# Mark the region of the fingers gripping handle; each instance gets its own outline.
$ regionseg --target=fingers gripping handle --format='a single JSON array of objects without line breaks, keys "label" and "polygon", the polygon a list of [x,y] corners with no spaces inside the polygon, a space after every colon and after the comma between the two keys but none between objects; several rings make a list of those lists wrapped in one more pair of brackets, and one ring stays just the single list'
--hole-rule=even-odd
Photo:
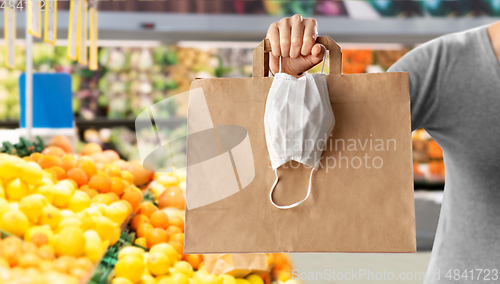
[{"label": "fingers gripping handle", "polygon": [[[255,49],[253,52],[253,77],[267,77],[269,72],[269,52],[271,51],[271,47],[269,39],[264,39]],[[329,58],[330,74],[334,75],[342,74],[342,55],[340,46],[334,41],[330,37],[324,36],[326,37],[318,37],[316,42],[324,45],[329,52]]]}]

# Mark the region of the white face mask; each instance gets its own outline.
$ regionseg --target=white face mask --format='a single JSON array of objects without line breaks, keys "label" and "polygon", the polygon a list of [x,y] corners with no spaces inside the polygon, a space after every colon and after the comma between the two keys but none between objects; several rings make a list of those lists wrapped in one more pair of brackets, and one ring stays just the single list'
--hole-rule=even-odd
[{"label": "white face mask", "polygon": [[[266,141],[271,161],[272,167],[275,171],[276,179],[271,189],[270,198],[273,205],[280,209],[289,209],[297,206],[305,201],[310,196],[313,172],[317,169],[326,145],[326,141],[334,127],[335,120],[331,106],[327,85],[326,74],[306,74],[299,78],[281,72],[281,57],[280,59],[280,72],[276,74],[267,98],[264,121]],[[277,169],[284,164],[292,160],[308,166],[312,167],[307,194],[303,200],[288,206],[279,206],[273,201],[272,194],[279,180]]]}]

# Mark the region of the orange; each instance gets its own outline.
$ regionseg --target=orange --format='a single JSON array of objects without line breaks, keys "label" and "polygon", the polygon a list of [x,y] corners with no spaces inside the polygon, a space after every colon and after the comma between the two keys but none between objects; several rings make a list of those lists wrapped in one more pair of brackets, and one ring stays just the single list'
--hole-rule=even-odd
[{"label": "orange", "polygon": [[78,163],[78,168],[82,169],[86,174],[88,179],[89,179],[94,176],[97,172],[97,169],[93,161],[88,160],[84,160]]},{"label": "orange", "polygon": [[123,203],[126,207],[129,215],[131,215],[133,213],[133,209],[131,205],[128,201],[122,200],[117,201]]},{"label": "orange", "polygon": [[90,155],[96,164],[107,164],[111,162],[107,155],[103,153],[92,153],[94,154]]},{"label": "orange", "polygon": [[185,256],[184,254],[184,258],[196,271],[199,267],[199,266],[203,260],[203,256],[200,254],[186,254]]},{"label": "orange", "polygon": [[70,256],[62,256],[58,258],[53,262],[55,270],[64,273],[68,273],[75,261],[75,258]]},{"label": "orange", "polygon": [[41,169],[48,169],[54,166],[61,166],[61,160],[58,156],[44,155],[38,160],[38,164],[43,168]]},{"label": "orange", "polygon": [[92,177],[88,183],[89,187],[95,189],[100,192],[102,193],[106,193],[111,191],[112,183],[111,179],[105,174],[103,173],[99,173],[92,176]]},{"label": "orange", "polygon": [[53,260],[55,257],[55,253],[53,249],[50,245],[46,244],[44,244],[39,247],[37,251],[38,256],[46,260]]},{"label": "orange", "polygon": [[121,198],[123,200],[124,200],[128,201],[133,208],[134,210],[138,208],[143,198],[142,194],[141,193],[129,188],[127,190],[126,188]]},{"label": "orange", "polygon": [[133,184],[134,180],[132,173],[131,173],[128,171],[123,170],[121,171],[122,179],[126,181],[130,184]]},{"label": "orange", "polygon": [[174,215],[169,218],[170,225],[178,227],[183,233],[184,231],[184,219],[182,217]]},{"label": "orange", "polygon": [[120,157],[116,151],[112,150],[105,150],[103,153],[107,155],[111,162],[115,161],[120,159]]},{"label": "orange", "polygon": [[129,164],[126,170],[128,170],[133,175],[134,179],[134,184],[139,186],[145,184],[151,180],[154,176],[154,172],[149,171],[145,169],[142,165],[140,161],[131,161],[133,162],[129,162]]},{"label": "orange", "polygon": [[18,266],[23,268],[32,267],[38,267],[38,265],[41,260],[41,259],[37,254],[30,252],[31,253],[26,253],[20,256],[18,260]]},{"label": "orange", "polygon": [[156,228],[167,229],[167,228],[169,224],[169,219],[167,214],[163,211],[159,210],[151,214],[150,219],[152,225]]},{"label": "orange", "polygon": [[111,191],[120,196],[122,195],[126,187],[125,183],[122,179],[113,176],[111,179],[112,184],[111,185]]},{"label": "orange", "polygon": [[44,155],[56,156],[60,158],[61,157],[65,155],[66,153],[62,148],[55,146],[50,146],[46,148],[40,153]]},{"label": "orange", "polygon": [[183,244],[182,244],[178,242],[172,241],[174,242],[169,242],[169,243],[173,248],[174,246],[174,248],[181,257],[182,258],[184,256],[183,251]]},{"label": "orange", "polygon": [[67,177],[72,180],[73,180],[80,186],[86,185],[88,181],[88,178],[85,172],[85,171],[80,168],[71,168],[67,173]]},{"label": "orange", "polygon": [[56,146],[60,148],[66,152],[67,153],[73,153],[73,147],[70,141],[66,136],[58,135],[59,136],[55,136],[50,140],[48,145],[51,146]]},{"label": "orange", "polygon": [[137,215],[133,217],[130,224],[131,228],[135,231],[137,231],[138,228],[141,223],[150,223],[149,218],[144,215]]},{"label": "orange", "polygon": [[152,214],[158,211],[158,209],[152,202],[148,201],[141,203],[137,209],[136,214],[144,215],[145,216],[149,218],[150,218]]},{"label": "orange", "polygon": [[39,159],[43,156],[41,153],[32,153],[29,157],[31,160],[38,163]]},{"label": "orange", "polygon": [[108,165],[108,166],[105,171],[106,174],[111,177],[117,177],[121,179],[122,177],[121,171],[119,167],[115,165]]},{"label": "orange", "polygon": [[150,223],[140,223],[136,232],[138,237],[146,237],[147,233],[154,228]]},{"label": "orange", "polygon": [[89,188],[88,185],[83,185],[85,186],[81,186],[79,189],[84,192],[87,193],[87,194],[91,199],[99,193],[94,189]]},{"label": "orange", "polygon": [[172,207],[184,210],[185,208],[185,201],[184,196],[182,190],[180,186],[170,186],[165,190],[159,198],[158,201],[158,208],[161,209],[168,207]]},{"label": "orange", "polygon": [[91,155],[95,153],[100,153],[102,152],[102,148],[99,144],[95,143],[87,143],[82,149],[81,155]]},{"label": "orange", "polygon": [[38,247],[49,243],[49,240],[46,234],[40,233],[35,233],[31,238],[31,240],[30,241]]},{"label": "orange", "polygon": [[79,279],[85,278],[83,277],[87,276],[88,273],[89,272],[84,269],[80,267],[71,267],[69,273]]},{"label": "orange", "polygon": [[164,229],[157,228],[153,228],[153,229],[147,231],[145,236],[147,242],[148,248],[150,248],[155,245],[160,243],[164,243],[168,242],[168,238],[167,234]]},{"label": "orange", "polygon": [[89,259],[85,257],[81,257],[75,260],[77,261],[74,262],[74,266],[82,268],[87,271],[91,271],[92,270],[94,266],[93,262]]},{"label": "orange", "polygon": [[23,253],[36,253],[38,249],[36,245],[30,242],[22,242],[21,249]]},{"label": "orange", "polygon": [[118,166],[122,171],[127,169],[128,167],[128,162],[120,159],[118,160],[116,160],[112,162],[112,164]]},{"label": "orange", "polygon": [[118,195],[116,193],[112,192],[104,193],[109,196],[110,196],[112,202],[114,202],[119,201],[120,199]]},{"label": "orange", "polygon": [[178,234],[174,234],[170,236],[169,241],[170,242],[178,242],[182,244],[184,244],[184,233],[176,233]]},{"label": "orange", "polygon": [[61,159],[61,166],[66,172],[70,170],[71,169],[76,167],[76,160],[73,155],[69,154],[65,154]]},{"label": "orange", "polygon": [[2,240],[2,242],[0,246],[2,258],[6,260],[12,266],[16,264],[18,260],[21,255],[22,240],[15,237],[11,236]]},{"label": "orange", "polygon": [[58,180],[62,180],[66,178],[66,172],[62,167],[58,166],[54,166],[50,168],[50,169],[55,172],[56,176],[56,177]]},{"label": "orange", "polygon": [[166,230],[167,233],[169,237],[173,235],[178,233],[182,233],[182,230],[179,228],[175,226],[170,225]]}]

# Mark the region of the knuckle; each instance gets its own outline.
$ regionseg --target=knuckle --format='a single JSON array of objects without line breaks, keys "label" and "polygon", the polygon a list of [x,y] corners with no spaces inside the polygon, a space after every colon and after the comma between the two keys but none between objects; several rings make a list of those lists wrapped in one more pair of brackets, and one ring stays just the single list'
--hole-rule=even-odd
[{"label": "knuckle", "polygon": [[291,45],[294,47],[298,47],[302,46],[302,40],[298,38],[293,38],[291,41]]},{"label": "knuckle", "polygon": [[309,25],[317,25],[317,21],[313,18],[307,18],[303,20],[304,22],[305,23]]},{"label": "knuckle", "polygon": [[308,38],[304,39],[304,44],[310,45],[314,45],[316,41],[315,40],[313,37],[306,37]]},{"label": "knuckle", "polygon": [[302,16],[300,14],[296,14],[291,17],[291,21],[295,23],[299,23],[303,21]]},{"label": "knuckle", "polygon": [[280,26],[287,25],[289,24],[290,18],[284,17],[286,18],[283,18],[278,22]]}]

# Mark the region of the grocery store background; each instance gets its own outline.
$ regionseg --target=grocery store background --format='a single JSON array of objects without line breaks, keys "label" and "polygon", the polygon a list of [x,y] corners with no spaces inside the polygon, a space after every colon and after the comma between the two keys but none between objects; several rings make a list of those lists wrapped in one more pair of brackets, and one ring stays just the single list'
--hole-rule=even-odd
[{"label": "grocery store background", "polygon": [[[191,0],[139,1],[128,0],[124,1],[99,1],[99,67],[96,72],[66,58],[69,1],[58,1],[58,45],[53,47],[36,38],[33,48],[33,64],[35,72],[60,72],[72,74],[73,109],[79,146],[89,142],[97,142],[107,149],[114,149],[126,160],[139,159],[134,128],[135,117],[146,108],[165,98],[189,90],[192,79],[207,77],[251,77],[252,50],[265,36],[268,26],[284,16],[299,14],[305,17],[313,17],[318,21],[320,35],[331,37],[341,45],[343,54],[343,74],[385,72],[393,63],[417,45],[441,35],[489,24],[500,19],[500,1],[493,0],[429,1],[344,1],[322,0],[291,1],[269,0]],[[437,224],[444,185],[444,167],[441,149],[424,130],[417,130],[413,137],[416,217],[418,252],[414,255],[297,254],[292,256],[294,266],[302,272],[321,272],[327,269],[346,271],[363,268],[376,272],[391,271],[395,273],[425,271],[428,263]],[[20,115],[18,79],[25,67],[25,47],[23,38],[25,26],[25,12],[18,12],[15,68],[6,68],[3,43],[0,52],[0,128],[18,128]],[[169,122],[172,129],[160,134],[166,137],[187,132],[184,127],[175,127],[185,121],[187,106],[185,101],[178,101],[171,105]],[[347,283],[371,283],[366,281],[347,281]],[[409,283],[423,283],[418,281],[399,281]],[[309,283],[319,283],[327,281],[305,281]]]}]

